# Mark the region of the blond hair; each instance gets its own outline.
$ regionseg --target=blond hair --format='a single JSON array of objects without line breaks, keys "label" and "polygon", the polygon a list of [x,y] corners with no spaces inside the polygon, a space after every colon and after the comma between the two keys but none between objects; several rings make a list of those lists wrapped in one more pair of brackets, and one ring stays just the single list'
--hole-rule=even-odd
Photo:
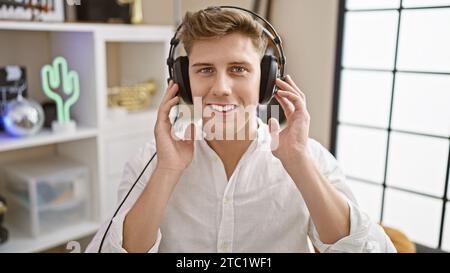
[{"label": "blond hair", "polygon": [[239,33],[249,37],[261,57],[264,55],[267,45],[267,37],[263,32],[263,27],[247,13],[238,10],[222,9],[208,9],[195,12],[187,12],[183,19],[182,26],[180,33],[180,40],[183,44],[186,52],[189,56],[194,42],[198,40],[220,37],[233,33]]}]

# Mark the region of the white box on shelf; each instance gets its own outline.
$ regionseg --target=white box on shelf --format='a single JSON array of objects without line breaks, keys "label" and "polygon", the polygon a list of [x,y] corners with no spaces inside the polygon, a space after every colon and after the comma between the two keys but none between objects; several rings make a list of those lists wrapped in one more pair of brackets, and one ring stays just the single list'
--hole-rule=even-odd
[{"label": "white box on shelf", "polygon": [[2,166],[3,175],[4,179],[2,187],[9,205],[8,216],[6,220],[10,226],[34,237],[57,230],[58,228],[88,220],[89,192],[89,173],[88,168],[74,161],[64,157],[58,156],[50,156],[42,158],[36,158],[29,160],[6,164]]}]

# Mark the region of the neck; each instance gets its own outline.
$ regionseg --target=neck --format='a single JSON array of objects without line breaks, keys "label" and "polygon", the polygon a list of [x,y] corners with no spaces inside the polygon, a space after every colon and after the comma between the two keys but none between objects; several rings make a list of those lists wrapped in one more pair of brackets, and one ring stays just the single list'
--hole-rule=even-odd
[{"label": "neck", "polygon": [[236,165],[242,156],[247,150],[250,145],[255,138],[256,140],[257,134],[258,125],[256,119],[252,119],[247,122],[245,126],[242,130],[245,130],[245,139],[241,140],[237,140],[237,135],[231,140],[217,140],[215,139],[207,141],[208,145],[214,150],[221,159],[224,165]]}]

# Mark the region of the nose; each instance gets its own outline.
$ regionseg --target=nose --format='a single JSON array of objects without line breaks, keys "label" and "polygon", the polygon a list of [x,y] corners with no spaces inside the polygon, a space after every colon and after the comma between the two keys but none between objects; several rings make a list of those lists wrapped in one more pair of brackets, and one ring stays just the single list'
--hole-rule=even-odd
[{"label": "nose", "polygon": [[229,96],[231,93],[231,83],[229,78],[227,74],[225,73],[217,73],[211,90],[213,95],[216,96]]}]

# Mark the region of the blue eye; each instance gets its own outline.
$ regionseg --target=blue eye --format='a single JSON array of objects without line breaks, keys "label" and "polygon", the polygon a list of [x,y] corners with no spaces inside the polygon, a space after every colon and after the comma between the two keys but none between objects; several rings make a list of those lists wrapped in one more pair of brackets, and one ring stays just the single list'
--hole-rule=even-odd
[{"label": "blue eye", "polygon": [[210,67],[206,67],[199,69],[198,72],[203,73],[212,73],[213,71],[214,70]]},{"label": "blue eye", "polygon": [[247,71],[245,67],[241,66],[233,66],[231,70],[232,72],[237,73],[242,73],[246,71]]}]

